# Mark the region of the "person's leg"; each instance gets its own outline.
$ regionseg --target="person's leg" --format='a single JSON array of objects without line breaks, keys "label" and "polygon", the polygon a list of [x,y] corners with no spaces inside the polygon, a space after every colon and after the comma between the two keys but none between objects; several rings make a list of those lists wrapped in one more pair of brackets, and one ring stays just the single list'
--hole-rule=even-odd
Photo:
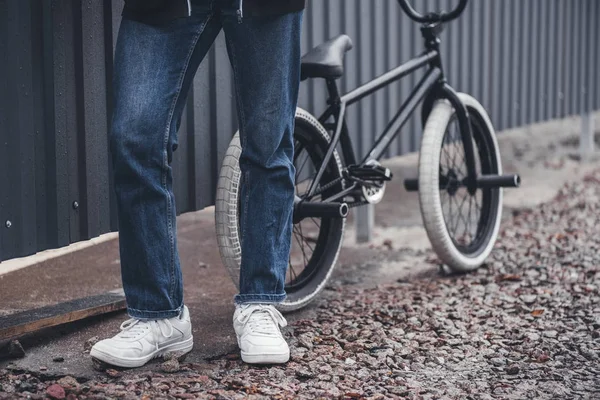
[{"label": "person's leg", "polygon": [[241,24],[229,16],[224,16],[223,21],[231,63],[234,71],[242,149],[240,164],[242,175],[240,220],[242,254],[239,293],[235,298],[236,305],[233,321],[243,361],[257,364],[284,363],[289,360],[289,348],[279,329],[287,323],[273,304],[285,300],[284,284],[288,265],[291,242],[293,207],[295,192],[295,169],[293,163],[294,148],[293,143],[294,118],[300,78],[300,39],[302,12],[275,17],[245,18]]},{"label": "person's leg", "polygon": [[300,79],[300,40],[302,12],[270,17],[245,17],[240,25],[234,17],[224,16],[223,23],[231,63],[234,71],[242,149],[240,164],[242,175],[240,224],[242,255],[239,293],[235,298],[236,304],[255,303],[278,303],[285,299],[284,286],[291,244],[293,206],[295,191],[295,171],[293,163],[293,140],[294,118]]},{"label": "person's leg", "polygon": [[115,105],[110,143],[114,169],[114,182],[117,198],[122,279],[129,312],[132,318],[121,326],[121,332],[115,336],[96,343],[90,351],[91,357],[119,367],[140,367],[153,358],[174,352],[187,354],[194,346],[189,312],[183,304],[183,285],[177,249],[175,200],[173,195],[171,162],[173,152],[177,146],[177,130],[187,94],[197,68],[221,28],[220,22],[209,8],[197,7],[193,16],[159,26],[151,26],[124,19],[120,28],[115,57],[114,99]]},{"label": "person's leg", "polygon": [[183,305],[182,279],[177,248],[175,200],[172,189],[172,170],[170,165],[173,152],[177,146],[176,133],[188,90],[198,66],[222,27],[211,11],[200,10],[191,17],[177,20],[161,26],[152,26],[125,19],[121,23],[115,55],[114,96],[115,105],[110,142],[114,171],[114,185],[117,196],[121,266],[123,285],[126,296],[129,315],[142,319],[170,318],[179,315]]}]

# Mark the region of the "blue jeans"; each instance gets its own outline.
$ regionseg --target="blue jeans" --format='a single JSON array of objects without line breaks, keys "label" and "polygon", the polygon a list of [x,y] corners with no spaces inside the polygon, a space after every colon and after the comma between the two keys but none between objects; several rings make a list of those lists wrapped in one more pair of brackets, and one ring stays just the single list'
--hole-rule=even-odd
[{"label": "blue jeans", "polygon": [[300,37],[302,12],[270,17],[245,17],[239,24],[234,9],[214,0],[196,0],[192,17],[179,19],[160,26],[148,25],[125,19],[121,23],[115,55],[114,96],[115,105],[110,141],[118,208],[119,238],[122,278],[130,316],[142,319],[170,318],[178,315],[183,306],[183,285],[177,246],[175,201],[172,188],[172,155],[177,147],[177,132],[186,97],[197,69],[221,29],[225,31],[228,53],[234,73],[242,148],[240,163],[242,175],[241,200],[241,234],[242,258],[239,294],[235,298],[236,303],[276,303],[285,300],[284,282],[290,253],[294,193],[293,132],[300,74]]}]

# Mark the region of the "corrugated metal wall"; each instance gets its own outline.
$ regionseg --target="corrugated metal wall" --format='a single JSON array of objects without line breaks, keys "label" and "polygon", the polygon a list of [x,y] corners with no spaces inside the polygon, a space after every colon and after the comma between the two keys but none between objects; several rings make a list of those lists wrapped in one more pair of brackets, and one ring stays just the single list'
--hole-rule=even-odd
[{"label": "corrugated metal wall", "polygon": [[[111,188],[107,130],[111,107],[110,90],[112,56],[122,2],[115,0],[0,0],[0,256],[0,260],[21,256],[83,240],[117,229],[115,203]],[[600,108],[600,82],[596,71],[600,64],[599,33],[600,3],[594,0],[472,0],[461,19],[450,24],[442,36],[444,61],[449,81],[456,89],[473,94],[485,104],[498,130]],[[181,127],[180,147],[175,156],[175,185],[179,213],[199,209],[212,203],[219,164],[236,125],[233,91],[223,37],[219,38],[197,74]],[[348,54],[346,76],[340,83],[345,92],[419,53],[423,44],[417,25],[404,16],[394,0],[312,0],[306,13],[302,45],[305,50],[341,32],[347,33],[354,39],[355,49]],[[365,151],[419,78],[419,73],[366,99],[350,109],[349,122],[357,152]],[[422,128],[415,117],[389,152],[389,157],[417,149]],[[324,108],[324,83],[314,82],[302,85],[300,105],[315,112]],[[416,0],[420,10],[449,9],[457,2],[448,0]]]}]

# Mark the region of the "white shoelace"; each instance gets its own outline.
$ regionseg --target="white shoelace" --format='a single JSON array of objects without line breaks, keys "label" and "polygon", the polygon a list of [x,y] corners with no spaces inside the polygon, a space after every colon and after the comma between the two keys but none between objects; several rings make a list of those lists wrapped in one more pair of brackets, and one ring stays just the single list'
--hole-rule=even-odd
[{"label": "white shoelace", "polygon": [[[140,320],[135,318],[131,318],[120,325],[121,332],[117,337],[124,339],[135,339],[139,336],[145,333],[147,330],[152,328],[153,324],[155,325],[164,337],[170,338],[173,334],[174,330],[172,324],[167,320],[161,320],[162,324],[157,321],[150,321]],[[170,333],[166,334],[163,330],[163,326],[167,327]]]},{"label": "white shoelace", "polygon": [[281,334],[278,326],[284,328],[287,324],[285,319],[275,307],[266,305],[259,305],[257,306],[249,306],[241,311],[240,315],[238,317],[239,322],[246,325],[255,333],[271,336],[280,336]]}]

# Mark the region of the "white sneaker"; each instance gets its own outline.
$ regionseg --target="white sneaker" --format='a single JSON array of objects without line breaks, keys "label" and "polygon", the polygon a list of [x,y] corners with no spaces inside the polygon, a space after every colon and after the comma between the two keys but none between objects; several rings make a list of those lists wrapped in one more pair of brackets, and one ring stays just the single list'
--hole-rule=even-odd
[{"label": "white sneaker", "polygon": [[187,353],[191,351],[193,346],[193,340],[190,317],[188,308],[184,306],[180,316],[168,319],[146,321],[133,318],[126,321],[121,325],[121,332],[112,338],[103,340],[95,344],[90,351],[91,357],[112,365],[120,367],[131,368],[142,366],[152,359],[171,353]]},{"label": "white sneaker", "polygon": [[281,314],[273,305],[257,304],[248,304],[244,305],[238,305],[234,314],[233,321],[234,328],[237,337],[238,345],[241,351],[241,357],[244,362],[255,364],[273,364],[286,363],[290,357],[290,351],[288,345],[280,332],[280,327],[284,328],[287,324],[285,319]]}]

